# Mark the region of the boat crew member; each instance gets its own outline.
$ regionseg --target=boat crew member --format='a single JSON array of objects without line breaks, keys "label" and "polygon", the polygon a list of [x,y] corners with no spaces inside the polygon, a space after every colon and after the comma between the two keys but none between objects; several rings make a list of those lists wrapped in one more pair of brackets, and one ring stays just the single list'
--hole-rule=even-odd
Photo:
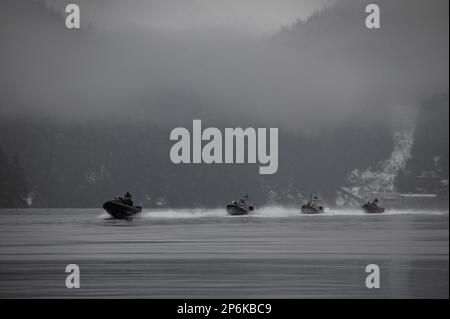
[{"label": "boat crew member", "polygon": [[129,205],[132,206],[133,204],[132,197],[131,193],[127,191],[124,197],[124,202]]},{"label": "boat crew member", "polygon": [[248,199],[248,194],[245,194],[243,198],[240,199],[240,203],[242,204],[246,204],[246,203]]}]

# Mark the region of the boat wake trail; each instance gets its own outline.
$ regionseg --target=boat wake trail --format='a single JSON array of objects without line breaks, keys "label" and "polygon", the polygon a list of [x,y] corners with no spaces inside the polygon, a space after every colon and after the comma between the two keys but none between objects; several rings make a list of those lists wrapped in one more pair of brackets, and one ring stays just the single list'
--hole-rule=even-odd
[{"label": "boat wake trail", "polygon": [[[367,217],[374,216],[411,215],[440,215],[449,214],[448,211],[412,210],[388,210],[381,214],[368,214],[359,209],[325,209],[324,213],[313,215],[302,215],[299,208],[293,208],[278,206],[268,206],[264,207],[261,207],[247,215],[239,216],[229,216],[224,208],[208,209],[153,209],[143,210],[143,212],[136,217],[146,219],[180,219],[203,218],[233,218],[231,219],[241,218],[323,218],[335,216],[365,216]],[[106,213],[99,216],[103,218],[109,217]]]}]

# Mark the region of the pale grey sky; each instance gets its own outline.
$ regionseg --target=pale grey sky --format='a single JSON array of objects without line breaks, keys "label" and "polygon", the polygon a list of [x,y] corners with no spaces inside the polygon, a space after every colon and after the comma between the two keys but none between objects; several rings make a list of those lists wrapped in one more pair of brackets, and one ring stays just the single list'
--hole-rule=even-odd
[{"label": "pale grey sky", "polygon": [[334,0],[129,0],[125,1],[115,0],[46,0],[49,4],[62,11],[67,3],[76,3],[80,5],[82,18],[91,22],[98,27],[115,29],[127,27],[150,28],[162,31],[188,31],[192,29],[196,31],[201,30],[220,30],[229,31],[237,30],[241,33],[247,33],[259,35],[269,35],[275,33],[284,25],[289,25],[299,18],[305,19],[325,5],[334,2]]}]

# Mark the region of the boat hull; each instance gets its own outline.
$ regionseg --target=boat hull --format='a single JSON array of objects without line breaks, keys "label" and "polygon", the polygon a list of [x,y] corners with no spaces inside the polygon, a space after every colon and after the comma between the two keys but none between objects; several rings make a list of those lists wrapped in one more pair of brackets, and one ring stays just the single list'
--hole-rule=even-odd
[{"label": "boat hull", "polygon": [[364,204],[363,206],[362,204],[362,208],[366,213],[373,214],[384,213],[385,209],[383,207],[375,206],[377,205],[368,204]]},{"label": "boat hull", "polygon": [[302,205],[301,208],[301,213],[304,214],[319,214],[323,213],[323,209],[322,207],[318,207],[309,205]]},{"label": "boat hull", "polygon": [[104,202],[103,207],[107,212],[110,215],[114,218],[119,219],[128,219],[137,214],[141,212],[142,208],[139,206],[131,206],[124,203],[118,200],[111,200],[111,201]]},{"label": "boat hull", "polygon": [[226,211],[227,209],[228,214],[233,215],[247,215],[250,211],[250,209],[246,207],[238,205],[232,204],[230,204],[226,206]]}]

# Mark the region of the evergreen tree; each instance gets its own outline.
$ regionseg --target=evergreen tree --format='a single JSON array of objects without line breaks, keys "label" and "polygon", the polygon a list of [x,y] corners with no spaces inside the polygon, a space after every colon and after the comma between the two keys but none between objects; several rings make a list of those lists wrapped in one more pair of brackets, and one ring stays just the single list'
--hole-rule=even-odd
[{"label": "evergreen tree", "polygon": [[15,156],[13,160],[12,160],[6,155],[2,149],[0,149],[0,208],[19,208],[28,206],[24,198],[27,196],[27,188],[23,171],[21,165],[20,165],[18,156]]}]

